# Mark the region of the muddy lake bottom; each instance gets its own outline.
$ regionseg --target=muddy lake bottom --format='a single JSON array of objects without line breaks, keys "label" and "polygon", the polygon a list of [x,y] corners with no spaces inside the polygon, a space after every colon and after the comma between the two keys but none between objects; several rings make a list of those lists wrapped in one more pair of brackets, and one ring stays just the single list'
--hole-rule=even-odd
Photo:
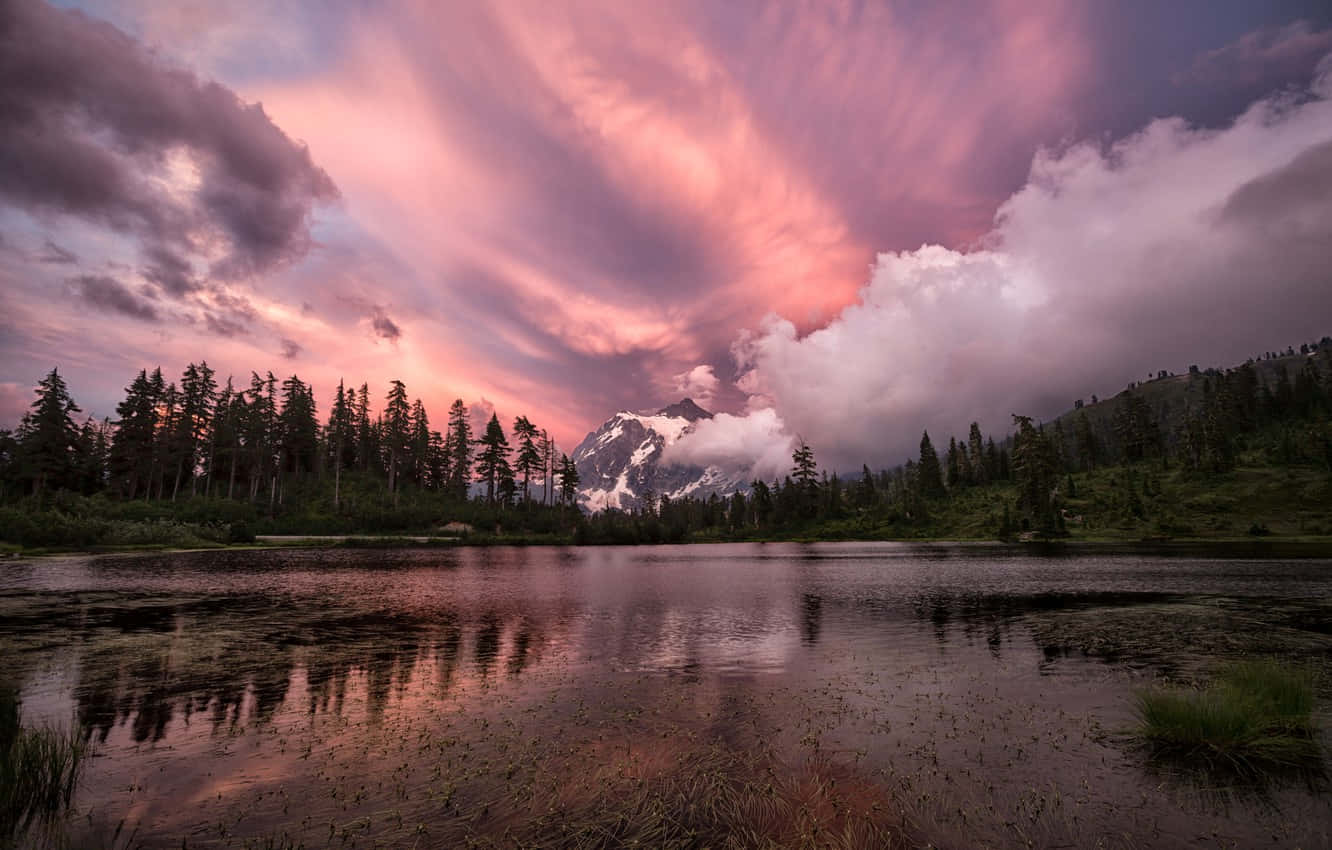
[{"label": "muddy lake bottom", "polygon": [[[641,846],[1332,847],[1332,802],[1326,781],[1332,651],[1332,561],[1128,554],[1042,557],[996,546],[856,544],[700,544],[686,547],[235,551],[32,559],[0,564],[0,682],[18,687],[25,724],[77,725],[95,749],[67,820],[24,841],[63,847],[268,847]],[[1132,738],[1134,691],[1155,683],[1199,684],[1226,660],[1255,654],[1316,666],[1324,767],[1296,773],[1237,775],[1154,757]]]}]

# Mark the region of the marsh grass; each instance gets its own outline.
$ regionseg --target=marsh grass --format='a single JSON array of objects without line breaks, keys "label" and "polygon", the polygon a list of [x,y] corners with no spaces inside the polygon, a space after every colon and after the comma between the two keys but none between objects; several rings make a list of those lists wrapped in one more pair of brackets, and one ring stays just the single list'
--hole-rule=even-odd
[{"label": "marsh grass", "polygon": [[1159,752],[1242,768],[1318,766],[1321,756],[1313,720],[1314,682],[1311,670],[1264,659],[1235,662],[1223,668],[1210,686],[1203,690],[1151,689],[1137,693],[1138,734]]},{"label": "marsh grass", "polygon": [[791,770],[767,758],[709,747],[647,760],[613,761],[585,776],[585,781],[567,783],[550,794],[509,801],[509,812],[466,840],[480,846],[608,848],[628,847],[691,848],[888,848],[908,846],[902,818],[878,785],[847,766],[816,760]]},{"label": "marsh grass", "polygon": [[21,841],[34,825],[49,826],[67,809],[84,768],[88,745],[77,730],[63,731],[51,728],[25,729],[20,725],[18,696],[13,689],[0,687],[0,848]]}]

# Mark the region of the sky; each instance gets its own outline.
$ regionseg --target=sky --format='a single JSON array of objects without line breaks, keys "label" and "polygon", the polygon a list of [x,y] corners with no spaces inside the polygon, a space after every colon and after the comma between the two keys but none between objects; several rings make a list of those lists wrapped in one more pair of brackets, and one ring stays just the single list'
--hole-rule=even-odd
[{"label": "sky", "polygon": [[1093,392],[1107,396],[1149,371],[1225,364],[1332,333],[1332,10],[1323,3],[1274,0],[874,2],[329,2],[325,3],[0,0],[0,428],[17,423],[40,376],[57,365],[86,412],[109,417],[134,373],[160,364],[170,376],[199,359],[246,385],[252,369],[313,382],[324,412],[337,381],[368,382],[378,398],[399,378],[441,424],[454,397],[508,420],[525,413],[568,449],[617,409],[654,409],[686,395],[723,414],[674,448],[674,459],[780,471],[798,437],[834,468],[897,464],[913,451],[922,429],[963,435],[970,420],[1001,434],[1015,411],[1050,418]]}]

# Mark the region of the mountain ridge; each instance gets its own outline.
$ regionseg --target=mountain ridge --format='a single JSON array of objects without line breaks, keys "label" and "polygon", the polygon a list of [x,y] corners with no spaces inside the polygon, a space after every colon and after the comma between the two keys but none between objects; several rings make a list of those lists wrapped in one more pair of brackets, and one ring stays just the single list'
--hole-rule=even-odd
[{"label": "mountain ridge", "polygon": [[727,495],[745,487],[745,483],[715,466],[703,467],[661,462],[663,451],[692,429],[697,422],[713,418],[713,414],[686,397],[651,414],[641,414],[626,410],[616,412],[596,429],[589,432],[571,454],[581,483],[578,493],[579,505],[590,511],[609,509],[633,510],[643,508],[648,498],[694,496]]}]

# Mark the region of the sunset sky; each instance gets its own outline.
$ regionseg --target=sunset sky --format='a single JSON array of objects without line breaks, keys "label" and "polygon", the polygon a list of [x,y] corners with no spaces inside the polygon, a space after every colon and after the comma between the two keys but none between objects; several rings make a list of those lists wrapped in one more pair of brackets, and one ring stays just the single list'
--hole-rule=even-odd
[{"label": "sunset sky", "polygon": [[709,443],[683,448],[691,461],[747,454],[750,463],[797,432],[838,462],[896,461],[926,425],[962,434],[971,418],[999,430],[1011,411],[1052,417],[1081,395],[1111,394],[1147,370],[1221,364],[1332,332],[1332,8],[1322,2],[1187,0],[927,2],[200,2],[0,0],[0,428],[17,423],[37,379],[57,364],[86,412],[107,417],[136,371],[159,364],[171,376],[198,359],[246,384],[253,368],[312,381],[324,416],[336,381],[369,382],[377,398],[399,377],[441,425],[453,397],[548,427],[566,451],[614,410],[657,407],[688,394],[725,413]]}]

